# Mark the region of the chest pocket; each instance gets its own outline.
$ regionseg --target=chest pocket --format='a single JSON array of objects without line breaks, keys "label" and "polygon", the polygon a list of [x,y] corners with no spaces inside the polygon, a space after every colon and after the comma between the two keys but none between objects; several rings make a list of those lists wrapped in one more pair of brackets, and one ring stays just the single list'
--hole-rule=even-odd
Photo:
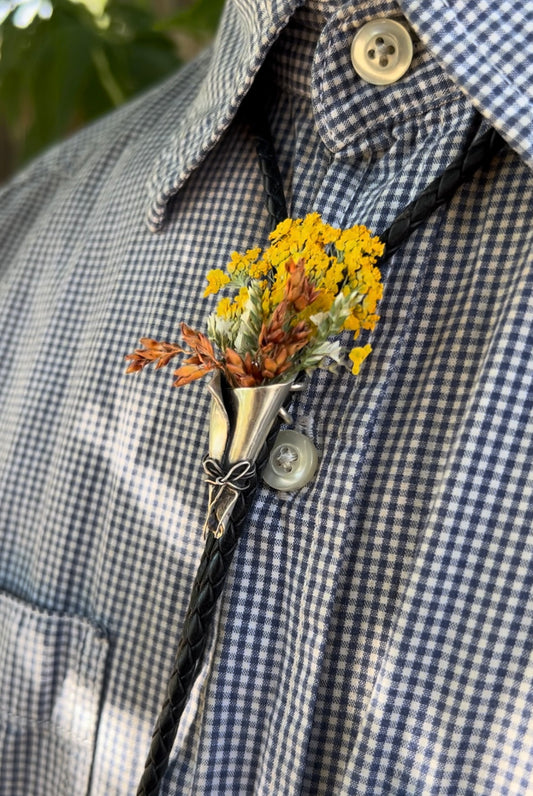
[{"label": "chest pocket", "polygon": [[5,594],[0,594],[0,796],[83,796],[88,793],[108,644],[103,632],[84,619],[39,609]]}]

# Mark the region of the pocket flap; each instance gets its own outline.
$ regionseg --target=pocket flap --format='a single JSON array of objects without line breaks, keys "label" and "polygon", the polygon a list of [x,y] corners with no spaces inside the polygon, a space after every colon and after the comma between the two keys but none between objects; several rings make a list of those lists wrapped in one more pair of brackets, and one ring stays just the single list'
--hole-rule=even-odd
[{"label": "pocket flap", "polygon": [[4,593],[0,593],[0,754],[2,777],[1,793],[29,796],[83,796],[88,790],[104,679],[108,642],[103,631],[85,619],[35,607]]}]

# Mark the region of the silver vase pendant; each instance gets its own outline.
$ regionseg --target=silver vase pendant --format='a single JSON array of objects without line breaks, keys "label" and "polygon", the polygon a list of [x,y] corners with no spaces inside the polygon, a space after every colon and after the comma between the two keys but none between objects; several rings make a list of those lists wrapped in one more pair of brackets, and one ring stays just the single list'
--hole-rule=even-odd
[{"label": "silver vase pendant", "polygon": [[217,371],[208,385],[211,396],[209,447],[210,467],[204,462],[209,484],[209,505],[204,530],[204,537],[211,531],[217,539],[224,534],[241,489],[237,484],[255,475],[255,463],[278,416],[285,422],[293,422],[282,406],[289,393],[303,389],[303,382],[292,380],[284,383],[248,388],[230,388]]}]

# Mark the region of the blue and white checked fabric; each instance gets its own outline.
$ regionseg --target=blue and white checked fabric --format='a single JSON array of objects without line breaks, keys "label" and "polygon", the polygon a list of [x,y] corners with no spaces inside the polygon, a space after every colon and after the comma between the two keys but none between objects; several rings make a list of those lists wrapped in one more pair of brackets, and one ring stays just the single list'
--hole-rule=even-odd
[{"label": "blue and white checked fabric", "polygon": [[[208,497],[200,461],[207,448],[208,393],[200,382],[175,391],[165,371],[125,376],[123,358],[141,335],[176,340],[179,320],[201,328],[213,305],[202,297],[206,270],[226,263],[231,252],[265,243],[269,224],[250,132],[234,115],[261,65],[273,87],[269,111],[292,216],[318,209],[334,225],[365,223],[378,232],[481,130],[496,124],[511,146],[414,235],[386,266],[380,321],[360,377],[317,373],[291,407],[297,423],[313,440],[322,456],[316,480],[296,493],[258,492],[226,586],[203,664],[181,724],[162,790],[163,796],[214,794],[385,796],[519,796],[533,792],[532,663],[533,518],[531,479],[532,237],[531,28],[523,2],[437,3],[383,0],[349,3],[231,0],[214,47],[170,80],[43,156],[0,192],[0,325],[3,347],[0,440],[0,795],[5,796],[129,796],[136,791],[203,544],[201,528]],[[376,88],[357,79],[349,60],[349,44],[358,27],[380,15],[408,24],[416,46],[412,68],[398,84]]]},{"label": "blue and white checked fabric", "polygon": [[429,42],[434,56],[445,68],[453,81],[467,93],[473,103],[507,139],[529,165],[533,167],[533,85],[531,79],[533,64],[533,5],[530,1],[503,0],[499,3],[483,0],[474,4],[468,0],[432,0],[422,3],[415,0],[400,0],[400,4],[423,40]]}]

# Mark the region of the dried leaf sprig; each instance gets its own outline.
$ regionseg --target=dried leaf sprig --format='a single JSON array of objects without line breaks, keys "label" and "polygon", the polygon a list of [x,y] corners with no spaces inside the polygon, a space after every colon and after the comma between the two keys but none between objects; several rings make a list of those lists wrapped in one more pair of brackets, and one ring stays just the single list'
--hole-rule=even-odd
[{"label": "dried leaf sprig", "polygon": [[152,363],[158,368],[166,366],[177,354],[186,354],[186,359],[175,372],[175,386],[181,386],[219,369],[233,387],[250,387],[289,380],[301,371],[309,372],[317,368],[335,369],[340,365],[348,366],[355,375],[371,350],[370,344],[354,347],[349,351],[331,338],[343,330],[351,330],[355,340],[362,329],[372,330],[379,318],[376,312],[377,303],[382,296],[381,274],[375,264],[384,246],[365,226],[355,226],[344,231],[325,224],[317,212],[300,219],[286,219],[270,235],[271,245],[264,251],[258,248],[249,250],[243,255],[234,252],[225,270],[213,268],[207,275],[206,297],[224,290],[231,294],[219,300],[215,311],[208,319],[206,335],[181,323],[181,333],[186,347],[142,337],[141,347],[125,357],[130,364],[126,372],[135,372]]}]

